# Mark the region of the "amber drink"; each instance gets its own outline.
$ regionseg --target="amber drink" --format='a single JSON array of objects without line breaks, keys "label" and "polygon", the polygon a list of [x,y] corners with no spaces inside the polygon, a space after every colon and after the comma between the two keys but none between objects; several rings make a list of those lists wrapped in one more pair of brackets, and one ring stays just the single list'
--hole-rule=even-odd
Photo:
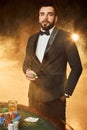
[{"label": "amber drink", "polygon": [[15,100],[12,100],[8,101],[8,103],[9,111],[12,112],[17,111],[17,101]]}]

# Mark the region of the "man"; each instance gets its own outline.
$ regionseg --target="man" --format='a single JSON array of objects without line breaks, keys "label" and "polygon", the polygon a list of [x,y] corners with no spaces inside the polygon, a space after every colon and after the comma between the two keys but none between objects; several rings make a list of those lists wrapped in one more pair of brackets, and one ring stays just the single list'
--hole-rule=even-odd
[{"label": "man", "polygon": [[[51,117],[56,121],[61,120],[65,120],[65,112],[66,98],[71,96],[82,71],[82,68],[80,59],[75,43],[71,39],[71,34],[67,32],[60,30],[55,27],[56,22],[57,24],[57,18],[58,20],[56,9],[54,5],[48,5],[43,5],[40,7],[39,14],[39,21],[41,28],[40,32],[37,33],[31,36],[28,41],[26,49],[26,54],[25,59],[23,65],[23,70],[25,74],[27,79],[30,81],[29,92],[28,97],[29,95],[29,106],[34,107],[40,111],[47,114]],[[67,80],[66,76],[66,72],[67,64],[68,62],[71,68],[71,71]]]}]

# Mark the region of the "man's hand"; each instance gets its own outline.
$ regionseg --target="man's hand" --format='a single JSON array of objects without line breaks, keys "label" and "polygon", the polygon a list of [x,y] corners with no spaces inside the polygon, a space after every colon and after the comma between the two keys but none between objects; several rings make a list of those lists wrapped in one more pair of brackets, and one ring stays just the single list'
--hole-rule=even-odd
[{"label": "man's hand", "polygon": [[60,97],[61,101],[65,102],[64,101],[67,99],[65,98],[69,98],[69,95],[67,94],[63,95],[65,96]]},{"label": "man's hand", "polygon": [[60,96],[61,101],[65,102],[63,101],[65,101],[67,97],[65,95],[61,97]]},{"label": "man's hand", "polygon": [[26,72],[26,78],[31,81],[37,79],[38,77],[36,73],[32,70],[27,69]]}]

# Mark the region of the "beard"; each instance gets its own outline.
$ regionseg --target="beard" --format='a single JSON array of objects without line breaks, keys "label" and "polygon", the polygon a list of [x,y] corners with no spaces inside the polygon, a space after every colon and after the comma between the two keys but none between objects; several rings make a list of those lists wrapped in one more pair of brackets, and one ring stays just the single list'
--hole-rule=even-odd
[{"label": "beard", "polygon": [[54,26],[54,22],[50,23],[49,21],[44,21],[41,23],[41,27],[43,30],[47,30],[46,31],[50,29]]}]

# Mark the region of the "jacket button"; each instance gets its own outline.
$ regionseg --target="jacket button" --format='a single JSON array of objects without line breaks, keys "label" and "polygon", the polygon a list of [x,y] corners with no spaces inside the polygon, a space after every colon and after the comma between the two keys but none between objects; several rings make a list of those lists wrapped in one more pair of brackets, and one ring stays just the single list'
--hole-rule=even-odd
[{"label": "jacket button", "polygon": [[42,67],[40,70],[43,71]]}]

